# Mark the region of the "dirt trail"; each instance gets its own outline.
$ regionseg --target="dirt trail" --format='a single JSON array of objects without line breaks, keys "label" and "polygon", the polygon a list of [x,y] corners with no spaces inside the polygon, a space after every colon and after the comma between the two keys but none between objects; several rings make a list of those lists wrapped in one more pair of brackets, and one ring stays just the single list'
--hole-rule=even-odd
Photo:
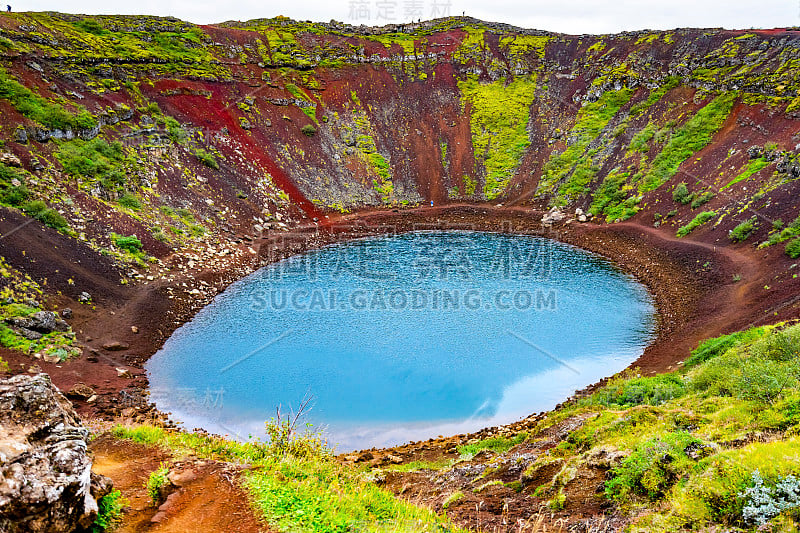
[{"label": "dirt trail", "polygon": [[[107,436],[102,436],[91,443],[90,447],[94,455],[93,471],[111,478],[115,486],[129,502],[124,514],[123,523],[114,531],[121,533],[155,532],[160,533],[190,533],[235,532],[248,533],[265,532],[269,529],[256,518],[247,503],[247,496],[237,484],[237,472],[227,465],[215,462],[188,459],[178,462],[173,462],[169,454],[154,447],[143,446],[129,441],[115,440]],[[177,486],[172,486],[171,491],[165,502],[158,508],[152,504],[145,485],[151,473],[159,468],[162,463],[169,465]]]}]

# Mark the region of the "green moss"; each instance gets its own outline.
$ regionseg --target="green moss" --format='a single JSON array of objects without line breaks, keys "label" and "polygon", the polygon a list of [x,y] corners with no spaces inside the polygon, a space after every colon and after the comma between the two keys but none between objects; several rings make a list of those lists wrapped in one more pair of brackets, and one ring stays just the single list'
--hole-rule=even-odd
[{"label": "green moss", "polygon": [[484,194],[488,200],[495,199],[504,192],[530,143],[527,129],[529,118],[529,108],[533,101],[536,88],[536,77],[519,77],[510,82],[502,80],[491,83],[481,83],[474,77],[469,77],[457,84],[462,95],[462,107],[470,109],[470,120],[473,148],[477,159],[482,162],[486,171]]},{"label": "green moss", "polygon": [[594,215],[604,215],[607,221],[625,220],[636,214],[639,210],[640,197],[629,195],[633,188],[627,184],[629,173],[613,169],[604,179],[600,186],[594,191],[592,203],[588,211]]},{"label": "green moss", "polygon": [[698,214],[694,219],[684,226],[680,227],[676,232],[676,236],[680,237],[684,237],[690,233],[695,229],[713,219],[717,214],[713,211],[705,211]]},{"label": "green moss", "polygon": [[749,178],[770,164],[763,156],[749,161],[745,169],[727,184],[720,189],[721,191]]},{"label": "green moss", "polygon": [[662,98],[666,93],[680,85],[681,81],[679,77],[675,76],[669,76],[663,81],[662,85],[652,92],[645,101],[633,105],[630,112],[631,116],[638,116],[646,111]]},{"label": "green moss", "polygon": [[88,130],[97,126],[97,119],[83,108],[76,105],[76,112],[72,113],[59,104],[53,102],[38,95],[12,78],[5,70],[0,69],[0,98],[7,99],[20,114],[49,128],[63,130]]},{"label": "green moss", "polygon": [[683,162],[707,145],[726,119],[732,108],[736,98],[736,93],[726,93],[719,96],[698,111],[687,123],[671,136],[666,146],[654,159],[651,167],[644,177],[640,190],[644,192],[650,191],[660,186],[674,176]]},{"label": "green moss", "polygon": [[594,152],[587,152],[590,143],[597,138],[610,121],[631,98],[633,91],[629,89],[623,89],[619,91],[607,91],[596,101],[584,105],[578,113],[576,122],[570,134],[576,140],[561,153],[554,153],[545,165],[537,192],[541,195],[557,191],[557,197],[561,204],[586,193],[590,182],[595,178],[599,168],[593,161]]},{"label": "green moss", "polygon": [[544,59],[547,44],[554,38],[547,36],[521,35],[513,35],[500,38],[500,45],[513,57],[523,57],[534,54],[541,60]]}]

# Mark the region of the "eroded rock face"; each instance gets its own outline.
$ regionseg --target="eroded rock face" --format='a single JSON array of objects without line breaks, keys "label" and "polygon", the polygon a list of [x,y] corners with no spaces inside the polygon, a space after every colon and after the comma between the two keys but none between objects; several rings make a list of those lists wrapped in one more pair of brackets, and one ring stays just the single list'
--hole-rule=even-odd
[{"label": "eroded rock face", "polygon": [[0,531],[12,533],[21,532],[45,532],[52,533],[69,532],[90,526],[95,519],[98,507],[96,501],[111,490],[110,481],[91,472],[92,461],[87,452],[87,432],[68,400],[53,386],[46,374],[32,375],[20,375],[0,381]]}]

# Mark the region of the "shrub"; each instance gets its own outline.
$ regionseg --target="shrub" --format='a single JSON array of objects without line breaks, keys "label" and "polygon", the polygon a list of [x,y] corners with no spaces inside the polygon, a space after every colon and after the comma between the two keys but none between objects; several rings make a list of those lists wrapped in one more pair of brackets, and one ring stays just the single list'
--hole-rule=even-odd
[{"label": "shrub", "polygon": [[752,341],[763,336],[766,330],[764,327],[754,327],[747,330],[712,338],[701,342],[696,349],[691,352],[691,356],[686,361],[684,367],[690,368],[718,356],[723,354],[732,347]]},{"label": "shrub", "polygon": [[800,507],[800,480],[791,474],[778,480],[774,487],[769,487],[765,485],[760,473],[757,469],[752,475],[753,486],[747,488],[738,495],[745,501],[742,511],[742,518],[746,524],[762,526],[784,511]]},{"label": "shrub", "polygon": [[301,128],[301,132],[305,135],[309,137],[313,136],[316,134],[316,130],[313,126],[309,124],[310,125],[306,125]]},{"label": "shrub", "polygon": [[456,491],[448,496],[442,504],[442,508],[446,510],[451,505],[464,498],[464,493],[461,491]]},{"label": "shrub", "polygon": [[637,446],[636,450],[618,466],[611,471],[612,477],[605,485],[605,491],[608,498],[621,504],[633,494],[642,496],[654,501],[662,498],[683,473],[689,469],[693,462],[686,454],[686,450],[699,445],[703,442],[686,432],[673,432],[655,438]]},{"label": "shrub", "polygon": [[693,195],[691,195],[685,182],[681,182],[674,187],[672,195],[673,200],[684,205],[688,204],[693,200]]},{"label": "shrub", "polygon": [[785,253],[790,257],[794,259],[800,257],[800,238],[795,238],[786,245],[785,249]]},{"label": "shrub", "polygon": [[657,405],[682,396],[686,393],[686,386],[680,376],[673,374],[667,374],[651,377],[639,377],[631,378],[623,376],[614,380],[605,387],[591,396],[587,403],[609,407],[625,407],[644,404],[651,405]]},{"label": "shrub", "polygon": [[98,137],[90,141],[75,140],[60,144],[56,157],[62,165],[65,172],[71,175],[78,175],[91,178],[102,178],[114,172],[122,175],[121,179],[125,180],[120,168],[126,161],[121,143],[117,141],[110,143]]},{"label": "shrub", "polygon": [[43,201],[39,200],[35,200],[26,203],[22,206],[22,210],[29,216],[54,229],[61,231],[68,227],[68,223],[65,218],[56,211],[47,207]]},{"label": "shrub", "polygon": [[482,450],[489,450],[498,453],[503,453],[507,451],[518,444],[522,443],[527,437],[527,433],[522,432],[512,438],[502,437],[491,437],[474,443],[458,446],[457,450],[462,457],[472,457]]},{"label": "shrub", "polygon": [[168,467],[163,462],[158,469],[151,473],[146,483],[146,488],[149,496],[153,504],[156,505],[160,503],[162,498],[162,488],[169,483],[168,477],[169,471]]},{"label": "shrub", "polygon": [[206,166],[213,169],[219,169],[219,165],[214,155],[203,149],[198,149],[193,153],[201,163]]},{"label": "shrub", "polygon": [[695,209],[707,203],[715,197],[715,193],[709,191],[699,196],[695,197],[691,202],[691,209]]},{"label": "shrub", "polygon": [[751,351],[756,356],[779,362],[791,362],[800,356],[800,325],[796,325],[779,331],[775,331],[753,344]]},{"label": "shrub", "polygon": [[117,247],[121,249],[126,250],[133,254],[137,254],[141,252],[143,246],[140,240],[135,235],[127,236],[116,235],[112,233],[112,240]]},{"label": "shrub", "polygon": [[127,505],[127,500],[123,498],[119,490],[114,490],[102,498],[98,502],[98,514],[90,530],[91,533],[101,533],[108,530],[113,530],[121,521],[123,512],[123,508]]},{"label": "shrub", "polygon": [[188,135],[186,131],[175,118],[167,116],[164,120],[165,120],[165,125],[169,136],[172,141],[178,144],[182,144],[186,142]]},{"label": "shrub", "polygon": [[0,69],[0,98],[8,100],[20,114],[49,128],[62,130],[75,129],[93,129],[97,124],[96,118],[83,108],[79,107],[77,113],[73,115],[59,104],[53,103],[32,91],[8,75],[5,70]]},{"label": "shrub", "polygon": [[142,207],[141,203],[135,195],[127,193],[120,197],[117,201],[121,206],[126,207],[133,210],[138,210]]},{"label": "shrub", "polygon": [[700,213],[690,222],[686,225],[678,229],[676,233],[677,237],[683,237],[689,234],[696,228],[706,223],[713,218],[717,214],[713,211],[706,211]]},{"label": "shrub", "polygon": [[753,232],[756,228],[756,219],[752,218],[737,225],[734,229],[729,232],[729,238],[734,242],[740,242],[746,240]]}]

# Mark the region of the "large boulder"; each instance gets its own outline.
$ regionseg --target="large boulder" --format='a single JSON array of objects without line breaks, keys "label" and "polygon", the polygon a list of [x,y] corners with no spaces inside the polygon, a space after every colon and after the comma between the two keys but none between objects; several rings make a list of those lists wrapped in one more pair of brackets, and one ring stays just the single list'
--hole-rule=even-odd
[{"label": "large boulder", "polygon": [[45,532],[52,533],[69,532],[90,526],[96,517],[98,507],[97,500],[112,490],[110,481],[91,472],[92,461],[87,451],[88,432],[82,425],[70,403],[52,384],[46,374],[16,376],[0,381],[0,531],[12,533],[23,532]]}]

